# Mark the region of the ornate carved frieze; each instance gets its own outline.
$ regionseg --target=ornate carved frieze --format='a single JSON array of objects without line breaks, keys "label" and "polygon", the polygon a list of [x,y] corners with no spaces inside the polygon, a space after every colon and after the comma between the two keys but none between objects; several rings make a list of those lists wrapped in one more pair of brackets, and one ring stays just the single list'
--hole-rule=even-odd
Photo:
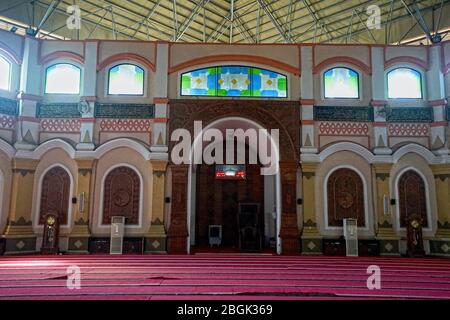
[{"label": "ornate carved frieze", "polygon": [[433,108],[427,107],[397,107],[393,108],[389,106],[386,110],[386,122],[423,122],[428,123],[433,122]]},{"label": "ornate carved frieze", "polygon": [[18,104],[17,100],[8,99],[4,98],[0,98],[0,114],[10,115],[14,116],[18,114]]},{"label": "ornate carved frieze", "polygon": [[[268,130],[273,129],[279,129],[279,138],[281,159],[288,161],[297,161],[299,156],[299,113],[298,102],[284,101],[269,101],[247,100],[243,103],[238,100],[217,100],[219,99],[203,100],[180,99],[170,101],[170,116],[171,114],[170,128],[171,132],[178,128],[184,128],[188,130],[193,134],[194,121],[203,120],[203,127],[218,119],[228,117],[241,117],[253,120]],[[175,143],[171,143],[171,149]]]},{"label": "ornate carved frieze", "polygon": [[79,109],[79,103],[37,103],[36,116],[39,118],[79,118],[81,115]]},{"label": "ornate carved frieze", "polygon": [[154,118],[155,115],[154,104],[103,104],[97,103],[95,109],[95,118],[132,118],[143,119]]},{"label": "ornate carved frieze", "polygon": [[373,107],[357,107],[335,106],[314,106],[314,120],[319,121],[341,121],[364,122],[371,122],[374,120],[373,111]]}]

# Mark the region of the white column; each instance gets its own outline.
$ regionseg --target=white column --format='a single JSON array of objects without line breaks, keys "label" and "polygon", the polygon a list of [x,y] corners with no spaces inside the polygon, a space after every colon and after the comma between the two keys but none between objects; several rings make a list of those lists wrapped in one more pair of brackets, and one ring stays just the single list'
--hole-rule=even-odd
[{"label": "white column", "polygon": [[371,80],[372,86],[372,98],[371,105],[373,106],[374,116],[374,122],[373,126],[375,142],[374,154],[384,155],[391,154],[392,152],[388,145],[388,138],[386,118],[386,113],[385,111],[387,104],[385,85],[384,60],[384,52],[382,47],[371,47],[372,63],[372,76]]},{"label": "white column", "polygon": [[94,150],[95,146],[93,140],[95,121],[94,115],[96,98],[97,78],[97,59],[98,43],[95,41],[87,41],[85,44],[85,56],[83,85],[82,92],[82,96],[80,100],[81,121],[80,142],[77,146],[77,150]]},{"label": "white column", "polygon": [[37,102],[42,99],[41,94],[41,67],[38,63],[39,44],[37,39],[29,37],[25,37],[24,42],[24,48],[23,61],[21,71],[21,75],[20,88],[18,96],[19,102],[19,116],[17,126],[17,141],[15,144],[16,149],[27,150],[33,150],[39,143],[39,139],[40,121],[36,118],[37,108]]},{"label": "white column", "polygon": [[168,153],[168,143],[166,138],[167,134],[167,128],[168,106],[169,101],[168,96],[168,75],[169,45],[166,43],[157,43],[157,54],[156,63],[155,82],[155,93],[154,97],[155,109],[155,120],[152,129],[152,144],[150,150],[156,153]]},{"label": "white column", "polygon": [[430,46],[428,49],[430,62],[429,69],[426,74],[427,96],[430,107],[432,107],[434,112],[434,121],[431,128],[431,147],[434,153],[441,155],[448,155],[450,152],[447,139],[446,130],[447,124],[445,112],[446,103],[445,94],[444,75],[442,72],[441,65],[442,61],[441,50],[440,46]]},{"label": "white column", "polygon": [[314,115],[314,87],[313,64],[313,52],[312,47],[308,46],[306,47],[301,47],[301,69],[302,71],[300,84],[301,86],[301,101],[300,99],[301,111],[300,115],[301,117],[302,139],[301,144],[301,153],[317,153],[318,151],[317,147],[315,144]]}]

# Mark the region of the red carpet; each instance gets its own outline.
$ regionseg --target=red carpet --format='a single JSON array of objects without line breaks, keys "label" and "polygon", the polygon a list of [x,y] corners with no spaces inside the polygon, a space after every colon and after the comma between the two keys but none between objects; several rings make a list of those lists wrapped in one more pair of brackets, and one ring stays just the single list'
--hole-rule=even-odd
[{"label": "red carpet", "polygon": [[[54,256],[0,257],[0,299],[193,299],[367,299],[450,299],[450,259],[419,259],[372,257],[349,258],[343,257],[289,257],[266,255],[229,255],[203,254],[187,256],[157,255],[125,256],[71,256]],[[369,265],[378,265],[381,269],[381,290],[369,290],[366,286],[368,275],[366,271]],[[66,287],[67,280],[67,266],[76,265],[81,268],[81,290],[71,290]]]}]

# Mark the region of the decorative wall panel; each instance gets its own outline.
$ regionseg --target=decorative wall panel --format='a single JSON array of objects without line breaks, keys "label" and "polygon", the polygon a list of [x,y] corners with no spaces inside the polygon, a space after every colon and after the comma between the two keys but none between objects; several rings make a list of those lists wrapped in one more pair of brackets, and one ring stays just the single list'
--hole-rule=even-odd
[{"label": "decorative wall panel", "polygon": [[37,118],[76,118],[81,117],[78,106],[78,103],[51,103],[47,104],[41,103],[37,103]]},{"label": "decorative wall panel", "polygon": [[373,107],[356,107],[334,106],[314,106],[314,120],[319,121],[341,121],[364,122],[372,122],[374,118],[373,115]]},{"label": "decorative wall panel", "polygon": [[96,104],[95,111],[95,118],[137,118],[139,119],[154,118],[154,104]]},{"label": "decorative wall panel", "polygon": [[421,176],[417,172],[410,170],[403,174],[400,178],[398,185],[399,198],[400,214],[400,226],[405,228],[406,224],[406,219],[409,215],[416,214],[420,215],[423,219],[423,226],[426,227],[428,226],[427,216],[426,195],[426,191],[424,182]]},{"label": "decorative wall panel", "polygon": [[389,122],[427,122],[425,123],[433,122],[434,117],[433,116],[433,108],[429,107],[401,107],[391,108],[387,107],[386,110],[386,120]]},{"label": "decorative wall panel", "polygon": [[364,197],[364,191],[363,182],[360,176],[354,171],[350,169],[344,168],[335,171],[331,174],[327,182],[328,220],[328,225],[334,227],[343,226],[343,219],[348,218],[354,218],[358,220],[358,226],[365,226]]},{"label": "decorative wall panel", "polygon": [[107,225],[111,223],[111,216],[124,216],[126,225],[135,225],[139,224],[140,187],[140,180],[137,174],[133,169],[126,167],[119,167],[112,170],[107,176],[104,183],[103,213],[102,224]]},{"label": "decorative wall panel", "polygon": [[42,187],[40,205],[39,224],[44,224],[44,216],[50,211],[56,211],[60,216],[60,224],[65,225],[68,221],[68,217],[70,190],[70,178],[68,173],[61,167],[54,167],[47,172],[44,177],[42,183]]},{"label": "decorative wall panel", "polygon": [[1,114],[10,115],[17,115],[18,113],[18,104],[16,100],[7,99],[5,98],[0,98],[0,112]]}]

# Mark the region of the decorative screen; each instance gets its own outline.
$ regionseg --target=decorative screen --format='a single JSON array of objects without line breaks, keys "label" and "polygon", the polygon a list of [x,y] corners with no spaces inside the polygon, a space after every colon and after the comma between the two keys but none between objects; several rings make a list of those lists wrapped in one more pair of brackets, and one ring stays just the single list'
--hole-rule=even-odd
[{"label": "decorative screen", "polygon": [[287,98],[287,76],[271,71],[259,68],[240,66],[218,66],[188,72],[181,75],[181,95],[186,96],[210,96],[233,97],[262,97]]},{"label": "decorative screen", "polygon": [[398,68],[393,70],[388,73],[388,97],[392,99],[402,98],[409,99],[422,99],[422,81],[420,72],[409,68]]},{"label": "decorative screen", "polygon": [[45,93],[50,94],[80,94],[80,85],[81,69],[71,64],[57,64],[51,66],[47,68],[46,73],[45,89]]},{"label": "decorative screen", "polygon": [[10,90],[10,86],[11,66],[9,62],[2,57],[0,55],[0,89],[5,90]]},{"label": "decorative screen", "polygon": [[351,98],[355,99],[359,98],[359,77],[358,73],[350,69],[346,68],[338,67],[340,68],[334,68],[329,70],[324,73],[324,88],[325,98]]},{"label": "decorative screen", "polygon": [[144,70],[136,65],[126,64],[122,64],[114,67],[109,70],[109,79],[108,94],[113,95],[144,95]]}]

